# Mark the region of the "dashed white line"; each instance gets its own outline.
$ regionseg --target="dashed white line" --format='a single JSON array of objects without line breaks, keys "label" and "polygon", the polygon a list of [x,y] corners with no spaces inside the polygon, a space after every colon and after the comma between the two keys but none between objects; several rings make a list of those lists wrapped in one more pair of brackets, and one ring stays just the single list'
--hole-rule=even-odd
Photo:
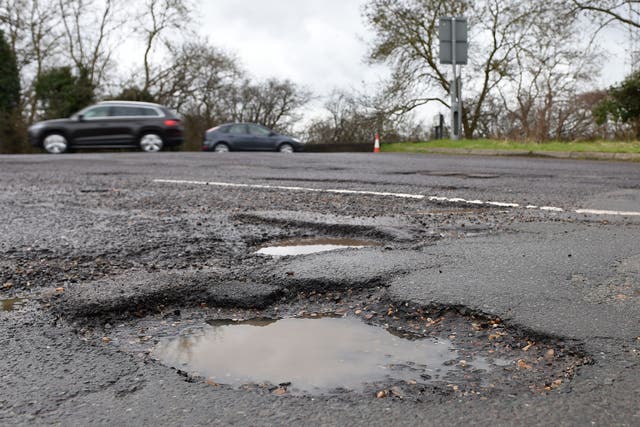
[{"label": "dashed white line", "polygon": [[420,200],[426,197],[423,195],[396,193],[381,192],[367,191],[345,190],[337,189],[328,189],[326,190],[319,190],[329,193],[344,194],[367,195],[385,196],[392,197],[401,198],[416,199]]},{"label": "dashed white line", "polygon": [[506,207],[517,208],[521,206],[518,204],[513,203],[497,202],[485,202],[485,204],[493,206],[504,207]]},{"label": "dashed white line", "polygon": [[208,181],[179,180],[155,179],[152,182],[159,183],[196,185],[226,187],[281,190],[354,195],[368,195],[409,199],[421,200],[425,199],[430,201],[454,203],[491,206],[514,208],[523,208],[531,210],[538,210],[552,212],[569,212],[581,214],[621,216],[640,216],[640,212],[632,211],[597,210],[587,209],[581,209],[573,211],[566,211],[562,208],[550,206],[522,205],[515,203],[474,200],[469,200],[461,198],[451,198],[439,196],[429,196],[417,194],[396,193],[340,189],[324,189],[304,187],[288,186],[278,186],[255,184],[248,184]]},{"label": "dashed white line", "polygon": [[294,191],[300,191],[342,194],[383,196],[400,198],[417,199],[419,200],[427,198],[423,195],[394,193],[383,192],[365,191],[338,189],[324,189],[289,186],[275,186],[255,184],[245,184],[221,182],[193,181],[183,180],[177,180],[155,179],[154,182],[159,183],[184,184],[214,186],[243,188],[266,189],[272,189]]},{"label": "dashed white line", "polygon": [[603,215],[626,216],[640,216],[640,212],[632,211],[619,211],[603,210],[581,209],[574,212],[581,214]]}]

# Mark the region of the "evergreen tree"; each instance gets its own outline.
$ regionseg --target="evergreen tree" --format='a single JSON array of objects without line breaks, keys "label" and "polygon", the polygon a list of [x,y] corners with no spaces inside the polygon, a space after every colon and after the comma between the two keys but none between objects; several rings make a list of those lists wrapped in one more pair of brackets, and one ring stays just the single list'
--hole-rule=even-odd
[{"label": "evergreen tree", "polygon": [[20,112],[20,78],[16,60],[14,53],[5,39],[4,34],[0,29],[0,152],[19,152],[21,143],[20,131],[23,127]]},{"label": "evergreen tree", "polygon": [[156,102],[156,100],[147,90],[138,88],[137,86],[130,86],[124,88],[119,94],[115,95],[114,100],[132,101],[149,102]]},{"label": "evergreen tree", "polygon": [[614,120],[629,124],[633,126],[636,137],[640,138],[640,71],[636,71],[630,75],[621,83],[617,86],[611,87],[608,92],[608,96],[597,106],[594,112],[598,124],[604,124],[610,117]]},{"label": "evergreen tree", "polygon": [[94,87],[89,80],[88,75],[85,69],[80,69],[77,77],[73,73],[70,66],[52,68],[44,72],[38,79],[35,84],[36,94],[44,111],[44,119],[64,118],[69,116],[94,102]]}]

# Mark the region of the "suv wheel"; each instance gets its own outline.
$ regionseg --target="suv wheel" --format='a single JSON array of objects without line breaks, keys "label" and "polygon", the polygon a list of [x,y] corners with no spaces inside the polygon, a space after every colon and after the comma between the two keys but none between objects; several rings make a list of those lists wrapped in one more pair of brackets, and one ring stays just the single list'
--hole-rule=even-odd
[{"label": "suv wheel", "polygon": [[140,139],[140,146],[143,151],[153,153],[161,151],[163,147],[163,141],[161,137],[157,134],[153,133],[148,133],[143,135]]},{"label": "suv wheel", "polygon": [[60,154],[65,152],[68,148],[68,143],[66,137],[59,133],[52,133],[43,138],[43,146],[45,150],[49,153],[54,154]]}]

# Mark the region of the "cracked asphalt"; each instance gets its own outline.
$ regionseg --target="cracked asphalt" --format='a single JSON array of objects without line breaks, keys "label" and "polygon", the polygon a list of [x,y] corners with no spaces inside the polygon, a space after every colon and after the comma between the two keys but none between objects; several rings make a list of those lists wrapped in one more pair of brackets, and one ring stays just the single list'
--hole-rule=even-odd
[{"label": "cracked asphalt", "polygon": [[[577,209],[640,212],[640,166],[636,163],[497,157],[346,154],[160,153],[96,153],[53,156],[0,156],[0,326],[0,425],[468,425],[639,425],[640,417],[640,216],[576,214]],[[405,331],[417,324],[430,335],[455,338],[466,351],[501,349],[518,363],[490,377],[496,386],[488,391],[461,373],[460,383],[404,388],[401,393],[341,393],[319,396],[295,396],[255,386],[244,389],[213,386],[202,378],[164,366],[152,357],[151,347],[159,338],[171,336],[212,319],[305,316],[327,313],[343,315]],[[381,246],[279,258],[255,255],[260,246],[289,239],[318,237],[374,240]],[[563,208],[562,212],[401,198],[390,196],[168,183],[159,179],[411,194]]]}]

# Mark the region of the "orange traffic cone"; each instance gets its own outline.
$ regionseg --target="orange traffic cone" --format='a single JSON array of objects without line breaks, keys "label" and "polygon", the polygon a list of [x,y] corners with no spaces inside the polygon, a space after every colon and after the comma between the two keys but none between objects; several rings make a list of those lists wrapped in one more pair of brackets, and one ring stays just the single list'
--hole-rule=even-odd
[{"label": "orange traffic cone", "polygon": [[379,134],[377,133],[375,134],[374,151],[372,152],[377,153],[381,152],[380,151],[380,141]]}]

